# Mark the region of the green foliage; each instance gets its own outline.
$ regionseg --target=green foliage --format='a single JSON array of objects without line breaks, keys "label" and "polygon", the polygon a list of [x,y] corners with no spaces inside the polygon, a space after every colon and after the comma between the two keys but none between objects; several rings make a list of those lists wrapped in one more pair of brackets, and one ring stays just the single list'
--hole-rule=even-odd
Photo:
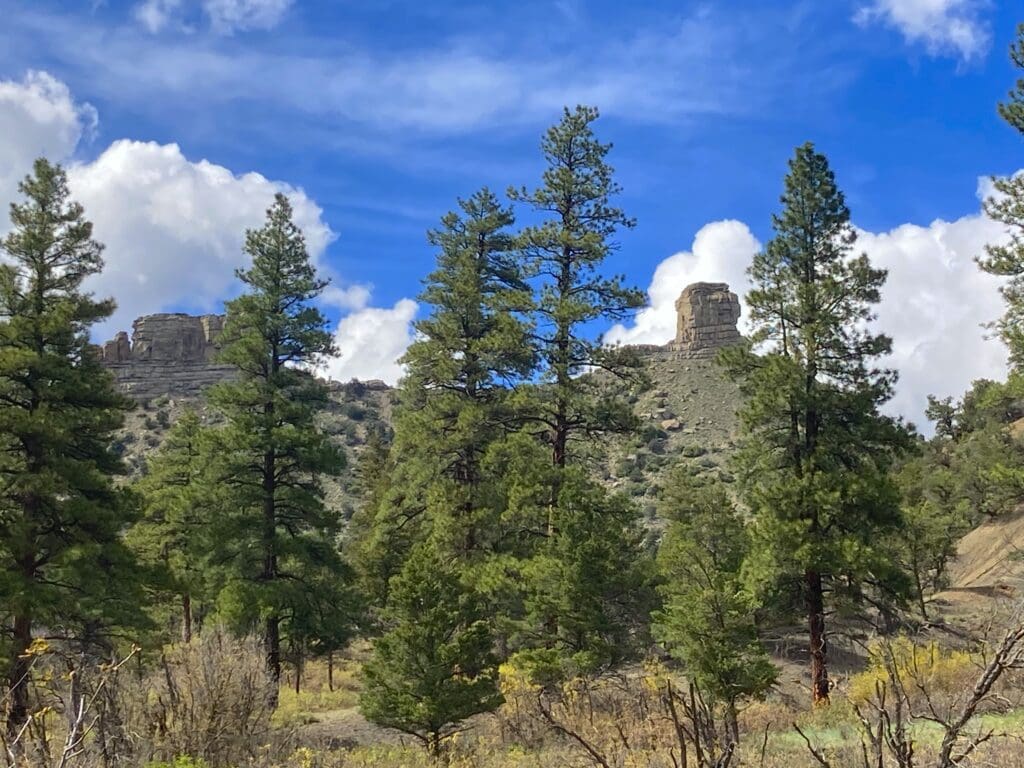
[{"label": "green foliage", "polygon": [[128,578],[133,563],[120,535],[135,513],[132,494],[116,486],[111,477],[124,471],[113,444],[129,402],[118,394],[88,339],[91,326],[110,315],[115,305],[109,300],[97,301],[81,286],[102,269],[102,246],[92,239],[92,225],[84,218],[82,207],[70,199],[65,171],[41,158],[18,188],[25,200],[10,207],[12,229],[0,243],[0,400],[0,469],[5,479],[0,494],[0,619],[11,632],[3,642],[11,685],[8,726],[17,729],[26,717],[28,659],[23,655],[38,627],[52,634],[68,633],[86,642],[97,639],[111,622],[131,622],[137,602],[136,577]]},{"label": "green foliage", "polygon": [[316,416],[327,404],[326,388],[311,371],[333,348],[325,316],[311,303],[326,287],[311,265],[302,234],[293,222],[288,199],[279,194],[268,212],[266,225],[246,234],[245,251],[253,259],[250,267],[237,273],[247,290],[227,305],[227,318],[222,336],[220,360],[238,367],[239,377],[211,388],[208,399],[225,423],[211,435],[212,476],[230,498],[216,512],[212,534],[212,559],[220,564],[218,603],[221,614],[240,629],[262,624],[270,670],[279,676],[281,632],[287,633],[292,644],[310,644],[320,640],[334,646],[348,631],[353,617],[349,575],[337,547],[340,524],[339,511],[325,507],[320,477],[340,473],[345,458],[317,425]]},{"label": "green foliage", "polygon": [[985,516],[997,516],[1013,510],[1024,495],[1024,447],[1018,422],[1024,417],[1024,377],[1012,370],[1007,381],[1002,383],[979,379],[957,404],[949,398],[930,401],[929,415],[935,422],[935,438],[930,441],[926,453],[935,498],[947,507],[958,507],[968,522],[977,523]]},{"label": "green foliage", "polygon": [[508,231],[513,215],[486,188],[460,203],[460,213],[449,212],[429,238],[438,248],[437,269],[428,276],[421,300],[431,309],[428,317],[416,324],[421,337],[411,345],[404,358],[407,369],[395,415],[395,437],[385,457],[378,444],[366,453],[359,473],[366,500],[356,525],[353,554],[357,569],[379,604],[387,600],[388,580],[398,571],[405,556],[416,543],[429,537],[464,564],[485,558],[494,551],[500,505],[492,490],[501,468],[486,467],[484,459],[491,446],[519,424],[506,386],[528,375],[534,363],[528,340],[529,326],[517,311],[530,304],[521,269],[512,252],[515,240]]},{"label": "green foliage", "polygon": [[955,557],[957,541],[971,529],[968,505],[958,493],[954,474],[938,460],[943,446],[934,443],[925,447],[921,454],[912,458],[901,466],[897,475],[901,490],[904,524],[903,529],[890,538],[894,559],[911,578],[914,596],[923,618],[928,619],[926,599],[929,594],[948,586],[948,566]]},{"label": "green foliage", "polygon": [[[995,193],[984,202],[984,211],[989,218],[1004,225],[1009,233],[1009,242],[987,245],[985,256],[978,259],[979,266],[988,273],[1009,278],[1001,290],[1006,306],[1004,316],[994,324],[1009,349],[1012,367],[1019,369],[1024,362],[1024,174],[1019,173],[1013,176],[993,179]],[[1024,135],[1024,76],[1017,81],[1006,100],[999,105],[999,113],[1008,124]],[[1011,60],[1019,70],[1024,71],[1024,23],[1018,27],[1018,36],[1010,50]]]},{"label": "green foliage", "polygon": [[732,712],[739,698],[763,696],[776,680],[777,674],[758,638],[754,617],[759,606],[741,578],[742,563],[749,553],[749,540],[742,520],[721,484],[699,484],[684,472],[676,471],[660,505],[661,515],[671,521],[658,551],[659,591],[665,604],[654,616],[654,634],[685,667],[688,677],[708,695],[729,704]]},{"label": "green foliage", "polygon": [[564,471],[558,500],[550,512],[551,531],[522,569],[526,582],[526,614],[519,641],[528,649],[518,657],[517,664],[534,670],[535,680],[548,682],[604,671],[634,656],[643,645],[645,624],[653,603],[652,585],[652,562],[646,553],[636,505],[627,497],[611,494],[575,467]]},{"label": "green foliage", "polygon": [[[627,384],[639,376],[639,361],[629,351],[602,346],[601,341],[587,336],[591,322],[620,320],[645,303],[641,291],[625,286],[621,276],[607,278],[598,271],[602,263],[617,246],[612,238],[620,228],[632,228],[636,223],[610,202],[621,190],[605,158],[612,147],[597,140],[591,126],[599,116],[596,108],[579,106],[574,110],[566,109],[561,121],[546,132],[541,147],[547,165],[539,189],[509,189],[511,199],[527,204],[547,218],[541,224],[523,229],[519,245],[532,273],[542,280],[534,306],[537,322],[536,338],[546,380],[553,385],[536,391],[539,421],[547,428],[556,464],[567,464],[570,441],[605,432],[631,431],[638,426],[625,398]],[[612,373],[607,379],[577,375],[590,368]],[[623,387],[612,386],[615,381],[623,382]]]},{"label": "green foliage", "polygon": [[384,617],[386,631],[375,641],[373,655],[363,668],[365,686],[360,698],[361,711],[370,720],[417,736],[435,753],[465,718],[497,708],[503,701],[497,687],[497,668],[490,625],[480,600],[461,581],[458,567],[427,542],[413,548],[400,574],[394,577]]},{"label": "green foliage", "polygon": [[148,471],[137,487],[143,502],[143,515],[128,533],[127,541],[142,563],[148,566],[153,575],[151,582],[157,589],[156,600],[165,603],[168,596],[173,596],[175,602],[174,613],[180,613],[181,638],[187,642],[191,639],[193,614],[206,608],[209,576],[206,555],[210,549],[209,529],[216,505],[215,486],[206,474],[209,466],[209,449],[204,443],[204,429],[197,413],[188,409],[179,418],[159,449],[147,462]]},{"label": "green foliage", "polygon": [[910,446],[910,438],[902,425],[878,411],[890,396],[895,374],[875,367],[877,358],[891,350],[890,339],[867,330],[886,272],[872,268],[866,255],[854,256],[851,252],[856,236],[844,198],[825,157],[807,143],[797,149],[786,176],[782,212],[773,219],[775,235],[749,268],[753,287],[747,298],[753,329],[752,346],[723,350],[722,361],[739,380],[747,401],[741,411],[744,439],[736,461],[743,500],[754,515],[753,535],[755,544],[746,566],[752,583],[764,597],[770,591],[789,605],[802,604],[809,621],[815,700],[828,699],[828,685],[825,652],[825,592],[859,601],[865,585],[871,584],[878,600],[896,600],[905,586],[889,561],[886,549],[877,545],[883,535],[902,527],[898,493],[889,471],[894,458]]}]

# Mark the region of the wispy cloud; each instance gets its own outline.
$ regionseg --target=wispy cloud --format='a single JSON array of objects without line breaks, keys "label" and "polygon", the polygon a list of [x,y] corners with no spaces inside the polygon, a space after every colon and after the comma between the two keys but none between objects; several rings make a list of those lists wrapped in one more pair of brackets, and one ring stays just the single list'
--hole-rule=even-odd
[{"label": "wispy cloud", "polygon": [[136,21],[153,35],[165,29],[173,20],[181,8],[181,0],[144,0],[134,7],[132,12]]},{"label": "wispy cloud", "polygon": [[[583,39],[558,49],[512,30],[506,34],[440,39],[426,47],[398,50],[330,40],[282,35],[257,50],[238,40],[210,34],[159,36],[140,35],[137,26],[108,26],[64,15],[25,11],[13,17],[8,34],[38,40],[56,58],[59,71],[80,73],[106,98],[171,113],[175,104],[206,110],[258,104],[264,114],[273,110],[380,131],[446,135],[548,122],[564,104],[598,103],[606,114],[641,123],[668,124],[712,115],[753,113],[784,92],[786,80],[799,70],[789,44],[764,32],[765,17],[726,18],[706,9],[620,34]],[[287,10],[288,0],[204,0],[207,14],[237,27],[265,25]],[[167,11],[181,0],[146,0],[150,27],[166,24]],[[785,30],[783,16],[768,20]]]},{"label": "wispy cloud", "polygon": [[294,0],[203,0],[202,6],[214,30],[229,34],[237,30],[260,29],[269,29],[278,25],[291,6]]},{"label": "wispy cloud", "polygon": [[132,9],[133,18],[152,35],[171,29],[180,31],[195,32],[194,27],[185,19],[200,15],[214,33],[231,35],[237,31],[256,29],[270,29],[278,25],[293,4],[293,0],[200,0],[141,0]]}]

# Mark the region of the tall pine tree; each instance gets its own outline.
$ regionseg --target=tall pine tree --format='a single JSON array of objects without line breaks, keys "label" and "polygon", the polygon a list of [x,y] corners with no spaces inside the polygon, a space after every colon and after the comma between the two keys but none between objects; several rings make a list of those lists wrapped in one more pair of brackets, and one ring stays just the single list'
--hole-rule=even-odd
[{"label": "tall pine tree", "polygon": [[[1011,364],[1018,369],[1024,367],[1024,173],[1018,173],[1014,176],[994,179],[995,194],[985,201],[985,213],[992,219],[1006,226],[1010,238],[1007,243],[987,246],[985,257],[979,259],[980,268],[989,273],[1010,278],[1008,282],[1001,290],[1006,306],[1005,316],[995,324],[1009,349]],[[1012,127],[1024,135],[1024,75],[1017,82],[1005,101],[998,105],[999,114]],[[1010,50],[1011,59],[1017,68],[1024,71],[1024,22],[1018,28],[1018,36]]]},{"label": "tall pine tree", "polygon": [[282,633],[291,629],[302,634],[311,626],[337,627],[345,622],[311,619],[320,611],[347,611],[346,603],[330,605],[336,596],[324,592],[324,584],[346,584],[347,574],[337,547],[340,513],[325,506],[320,477],[340,473],[345,459],[316,422],[316,414],[326,405],[326,387],[312,375],[313,368],[334,349],[325,317],[312,303],[328,284],[317,276],[286,197],[278,193],[262,228],[246,232],[245,251],[253,259],[250,267],[237,273],[246,291],[228,304],[220,359],[237,367],[238,377],[211,389],[208,400],[226,421],[217,431],[213,457],[218,461],[216,481],[229,490],[229,502],[219,510],[215,523],[213,560],[222,564],[219,604],[222,611],[242,627],[261,625],[268,668],[275,680],[280,677]]},{"label": "tall pine tree", "polygon": [[131,581],[117,577],[116,568],[131,562],[121,537],[135,510],[127,495],[111,479],[124,469],[111,444],[129,404],[118,392],[89,341],[90,328],[113,313],[113,301],[96,299],[83,289],[83,283],[102,269],[102,246],[92,238],[92,225],[84,217],[82,207],[70,199],[66,175],[60,167],[40,158],[19,188],[24,200],[11,206],[12,231],[0,242],[0,422],[0,473],[5,479],[0,490],[0,601],[5,631],[3,646],[8,686],[7,729],[16,734],[29,716],[29,679],[31,659],[25,653],[40,628],[51,637],[65,635],[88,641],[107,621],[126,618],[135,603]]},{"label": "tall pine tree", "polygon": [[596,108],[580,106],[571,111],[566,107],[562,120],[548,130],[540,145],[546,164],[540,187],[534,190],[510,189],[510,197],[545,217],[541,224],[527,228],[521,233],[520,246],[533,274],[542,281],[534,312],[538,318],[535,341],[542,358],[544,376],[551,386],[542,390],[537,418],[546,427],[555,465],[562,467],[568,465],[571,442],[607,432],[626,431],[635,427],[632,414],[608,382],[578,375],[591,369],[612,373],[612,380],[637,374],[640,365],[634,356],[604,346],[590,331],[594,321],[609,322],[622,319],[645,303],[642,292],[624,285],[621,276],[605,277],[599,269],[617,247],[614,237],[618,230],[632,228],[636,223],[611,202],[621,190],[605,157],[613,147],[596,139],[591,125],[600,116]]},{"label": "tall pine tree", "polygon": [[509,190],[513,200],[530,206],[543,220],[520,233],[519,250],[538,286],[534,302],[535,329],[533,342],[541,362],[542,383],[527,390],[528,431],[540,434],[550,448],[552,472],[537,468],[525,472],[526,484],[546,483],[548,491],[538,500],[535,488],[518,490],[509,511],[520,521],[528,521],[531,506],[544,516],[533,524],[534,545],[524,569],[527,613],[522,635],[530,647],[526,657],[541,675],[595,671],[628,655],[638,618],[646,606],[644,590],[646,566],[636,525],[637,509],[587,478],[580,465],[595,437],[631,431],[638,425],[623,390],[643,380],[639,359],[628,351],[606,347],[593,332],[593,323],[619,321],[644,303],[641,291],[625,286],[620,276],[607,277],[600,269],[617,247],[616,233],[635,224],[612,200],[621,190],[606,159],[612,145],[600,142],[591,128],[599,113],[592,107],[566,109],[560,122],[549,129],[540,143],[546,166],[538,189]]},{"label": "tall pine tree", "polygon": [[857,600],[865,583],[887,590],[895,582],[884,549],[876,546],[882,534],[901,525],[898,493],[889,474],[892,457],[909,443],[904,428],[878,411],[891,395],[895,373],[876,367],[878,358],[890,351],[891,340],[868,329],[886,274],[872,267],[867,257],[851,253],[856,236],[842,192],[838,188],[826,158],[809,143],[797,148],[786,177],[781,213],[773,218],[774,236],[749,269],[753,287],[747,297],[757,355],[744,347],[729,349],[722,356],[740,380],[747,399],[741,413],[745,442],[737,461],[745,502],[754,515],[754,545],[748,563],[751,578],[762,587],[776,586],[782,596],[801,605],[807,622],[814,702],[828,702],[826,600],[846,595]]},{"label": "tall pine tree", "polygon": [[460,203],[460,211],[445,215],[440,228],[429,233],[429,241],[438,248],[437,269],[428,276],[420,299],[431,313],[415,325],[420,335],[402,358],[408,369],[399,393],[394,439],[389,451],[387,491],[370,493],[372,523],[358,522],[362,530],[360,570],[386,594],[386,586],[413,544],[431,536],[454,557],[466,562],[485,556],[492,550],[497,534],[497,510],[483,461],[493,443],[515,428],[518,422],[509,402],[509,386],[529,375],[534,361],[522,310],[529,305],[529,293],[514,252],[514,239],[509,231],[514,217],[486,188]]},{"label": "tall pine tree", "polygon": [[432,750],[457,721],[498,706],[496,660],[491,653],[497,615],[508,608],[494,601],[480,576],[503,546],[499,481],[505,469],[489,461],[493,448],[520,423],[509,401],[509,386],[529,375],[534,360],[522,311],[529,303],[529,293],[515,254],[511,212],[486,188],[460,203],[460,211],[447,214],[428,238],[438,248],[437,269],[428,276],[421,299],[431,313],[416,325],[420,336],[403,358],[407,368],[396,413],[395,435],[387,461],[391,471],[383,484],[379,454],[367,467],[370,478],[377,476],[367,499],[376,504],[372,525],[363,525],[360,570],[380,590],[382,632],[367,668],[363,707],[367,717],[420,735]]}]

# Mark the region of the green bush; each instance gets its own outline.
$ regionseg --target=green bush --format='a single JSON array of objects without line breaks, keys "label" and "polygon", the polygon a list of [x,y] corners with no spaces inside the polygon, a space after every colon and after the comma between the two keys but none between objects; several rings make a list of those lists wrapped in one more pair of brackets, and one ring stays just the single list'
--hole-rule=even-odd
[{"label": "green bush", "polygon": [[186,755],[180,755],[174,758],[172,762],[151,762],[147,764],[146,768],[210,768],[210,764],[200,758],[196,758]]}]

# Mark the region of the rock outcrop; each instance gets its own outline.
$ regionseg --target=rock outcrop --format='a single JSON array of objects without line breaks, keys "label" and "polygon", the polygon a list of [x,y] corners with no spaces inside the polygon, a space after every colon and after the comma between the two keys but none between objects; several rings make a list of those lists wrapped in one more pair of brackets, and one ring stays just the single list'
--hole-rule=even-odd
[{"label": "rock outcrop", "polygon": [[671,348],[681,357],[689,358],[712,357],[719,348],[737,343],[742,338],[737,328],[737,324],[741,311],[737,295],[729,290],[727,283],[698,282],[687,286],[675,303],[677,314],[677,333]]},{"label": "rock outcrop", "polygon": [[235,371],[232,366],[215,363],[217,341],[223,328],[224,317],[220,315],[195,316],[179,313],[146,315],[134,321],[131,340],[126,332],[119,332],[114,339],[102,345],[102,359],[113,374],[122,391],[140,401],[164,395],[183,397],[198,397],[206,387],[231,377]]}]

